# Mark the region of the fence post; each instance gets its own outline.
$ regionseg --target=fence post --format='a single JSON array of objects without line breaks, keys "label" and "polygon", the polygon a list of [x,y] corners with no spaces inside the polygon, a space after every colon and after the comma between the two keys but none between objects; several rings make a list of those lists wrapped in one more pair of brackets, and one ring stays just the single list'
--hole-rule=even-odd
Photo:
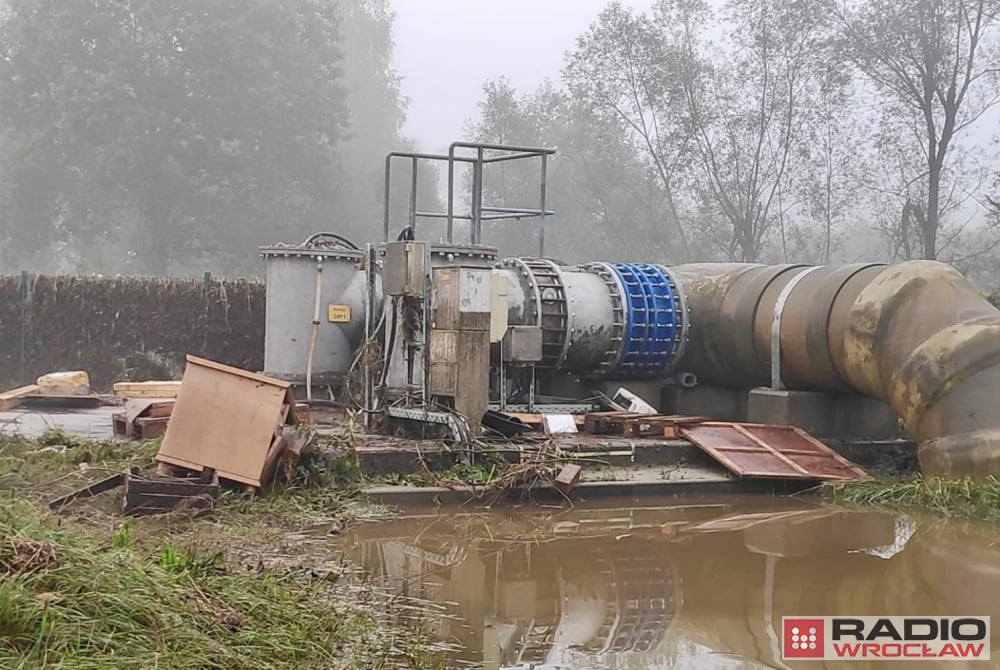
[{"label": "fence post", "polygon": [[26,350],[27,332],[28,298],[28,271],[22,270],[20,275],[19,292],[20,310],[19,355],[19,385],[27,385],[27,354]]}]

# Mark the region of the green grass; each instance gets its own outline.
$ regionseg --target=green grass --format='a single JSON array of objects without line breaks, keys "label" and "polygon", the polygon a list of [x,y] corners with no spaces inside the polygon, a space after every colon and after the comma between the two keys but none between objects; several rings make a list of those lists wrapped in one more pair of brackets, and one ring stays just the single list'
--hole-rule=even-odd
[{"label": "green grass", "polygon": [[982,480],[938,480],[931,482],[916,476],[908,479],[870,482],[853,482],[833,487],[834,500],[845,504],[875,506],[895,510],[916,508],[933,511],[949,516],[1000,521],[1000,481],[993,477]]},{"label": "green grass", "polygon": [[120,490],[76,503],[61,514],[48,513],[45,501],[130,465],[150,466],[158,444],[94,443],[52,431],[37,442],[0,436],[0,667],[24,669],[201,668],[438,668],[436,654],[416,630],[391,622],[386,599],[353,577],[349,565],[341,572],[308,569],[328,557],[321,542],[312,556],[304,550],[299,563],[289,563],[274,552],[292,532],[329,519],[349,520],[359,507],[349,488],[331,488],[331,484],[350,475],[350,463],[328,462],[326,456],[310,454],[289,484],[252,499],[230,491],[220,497],[215,515],[197,520],[162,517],[123,519],[118,516]]}]

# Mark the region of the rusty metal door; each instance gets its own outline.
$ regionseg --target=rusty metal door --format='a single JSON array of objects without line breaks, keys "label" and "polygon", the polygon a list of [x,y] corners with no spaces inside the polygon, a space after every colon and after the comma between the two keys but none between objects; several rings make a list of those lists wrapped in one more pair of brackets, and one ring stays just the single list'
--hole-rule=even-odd
[{"label": "rusty metal door", "polygon": [[870,478],[862,469],[797,427],[719,422],[708,422],[681,430],[684,436],[727,468],[742,477],[793,479],[841,480]]}]

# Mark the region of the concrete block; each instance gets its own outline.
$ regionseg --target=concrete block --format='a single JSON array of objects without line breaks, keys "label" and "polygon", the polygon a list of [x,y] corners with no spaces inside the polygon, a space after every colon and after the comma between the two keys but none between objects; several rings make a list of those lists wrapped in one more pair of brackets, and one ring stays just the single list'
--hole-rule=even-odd
[{"label": "concrete block", "polygon": [[660,396],[660,413],[693,416],[703,416],[726,421],[746,421],[747,405],[747,394],[745,390],[700,385],[690,388],[671,385],[663,387]]},{"label": "concrete block", "polygon": [[822,437],[832,436],[836,433],[837,417],[836,401],[829,394],[801,391],[777,390],[766,388],[755,388],[748,393],[747,422],[797,426],[815,436]]},{"label": "concrete block", "polygon": [[797,426],[817,437],[840,439],[887,439],[898,435],[898,420],[894,412],[883,402],[865,396],[805,391],[777,390],[766,388],[751,389],[748,395],[746,420],[752,422]]}]

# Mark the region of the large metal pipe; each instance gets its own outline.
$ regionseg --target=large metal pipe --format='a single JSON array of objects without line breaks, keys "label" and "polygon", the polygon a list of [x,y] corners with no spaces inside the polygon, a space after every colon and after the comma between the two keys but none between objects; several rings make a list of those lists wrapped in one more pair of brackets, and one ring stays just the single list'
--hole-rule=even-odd
[{"label": "large metal pipe", "polygon": [[733,264],[692,264],[673,268],[683,286],[689,312],[689,343],[678,368],[695,373],[702,383],[744,388],[771,384],[773,350],[779,350],[779,380],[787,389],[853,391],[883,399],[898,413],[911,436],[917,441],[924,475],[979,475],[1000,473],[1000,416],[995,407],[1000,385],[1000,314],[953,268],[934,261],[911,261],[890,266],[868,265],[804,267]]},{"label": "large metal pipe", "polygon": [[619,263],[591,263],[584,266],[560,266],[550,259],[504,259],[498,266],[507,274],[508,324],[542,327],[543,355],[540,367],[545,371],[561,370],[585,377],[604,377],[618,379],[664,379],[682,355],[686,341],[686,323],[683,293],[671,270],[659,265]]}]

